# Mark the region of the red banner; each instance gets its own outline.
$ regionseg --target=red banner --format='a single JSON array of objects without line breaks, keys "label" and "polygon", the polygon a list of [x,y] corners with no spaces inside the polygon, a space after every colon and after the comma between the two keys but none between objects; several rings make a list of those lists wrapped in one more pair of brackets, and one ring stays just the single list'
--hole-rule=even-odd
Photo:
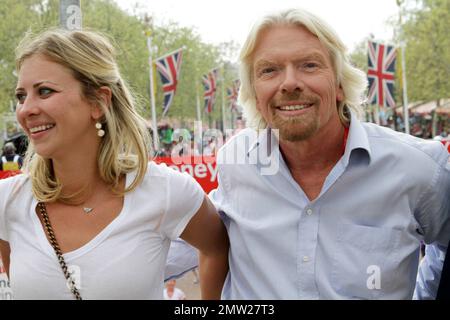
[{"label": "red banner", "polygon": [[5,171],[0,170],[0,179],[4,179],[21,173],[21,171],[19,170],[15,171],[11,170]]},{"label": "red banner", "polygon": [[168,157],[158,157],[153,160],[157,163],[165,163],[169,167],[175,170],[182,172],[186,172],[193,176],[202,187],[207,194],[218,186],[217,179],[217,175],[216,160],[214,156],[184,156],[174,158]]},{"label": "red banner", "polygon": [[444,139],[442,140],[441,141],[447,149],[450,154],[450,139]]},{"label": "red banner", "polygon": [[[215,156],[196,156],[194,157],[179,157],[175,158],[167,157],[158,157],[153,160],[157,163],[163,163],[175,170],[182,172],[186,172],[193,176],[202,187],[207,194],[218,186],[217,180],[216,161]],[[20,171],[0,171],[0,180],[21,173]]]}]

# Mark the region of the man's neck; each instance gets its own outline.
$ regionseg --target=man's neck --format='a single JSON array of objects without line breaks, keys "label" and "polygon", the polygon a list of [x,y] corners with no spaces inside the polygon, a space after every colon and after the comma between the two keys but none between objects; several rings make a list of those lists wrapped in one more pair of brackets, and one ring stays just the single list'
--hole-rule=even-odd
[{"label": "man's neck", "polygon": [[326,132],[319,133],[306,140],[293,142],[280,140],[280,147],[287,164],[290,169],[308,169],[321,168],[325,165],[330,163],[334,165],[342,156],[344,145],[344,133],[345,129],[343,125],[341,125],[334,130]]},{"label": "man's neck", "polygon": [[294,179],[304,191],[310,200],[314,199],[319,195],[325,180],[329,173],[342,156],[344,148],[344,135],[345,127],[341,124],[331,130],[319,132],[312,137],[306,140],[293,142],[280,140],[280,147],[286,163]]}]

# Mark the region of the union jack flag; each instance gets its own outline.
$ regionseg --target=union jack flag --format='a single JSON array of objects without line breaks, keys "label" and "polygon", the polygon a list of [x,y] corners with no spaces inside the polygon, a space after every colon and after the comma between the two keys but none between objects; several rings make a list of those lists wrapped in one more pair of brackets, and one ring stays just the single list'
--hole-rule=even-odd
[{"label": "union jack flag", "polygon": [[227,87],[227,97],[230,103],[230,109],[233,111],[237,111],[237,102],[240,84],[240,81],[241,80],[237,79],[233,81],[231,86],[229,87]]},{"label": "union jack flag", "polygon": [[202,80],[205,92],[204,93],[204,104],[205,112],[207,113],[211,113],[213,108],[215,98],[215,94],[217,87],[217,79],[219,70],[220,69],[216,68],[212,70],[207,74],[203,75]]},{"label": "union jack flag", "polygon": [[385,107],[395,107],[394,90],[394,80],[396,60],[396,50],[394,46],[385,45],[369,41],[368,48],[368,70],[369,92],[368,96],[370,104],[373,104]]},{"label": "union jack flag", "polygon": [[173,100],[176,90],[178,82],[178,77],[180,76],[180,72],[182,60],[182,49],[179,49],[174,52],[157,59],[155,62],[157,70],[160,76],[163,86],[164,97],[163,108],[163,117],[167,113],[170,106]]}]

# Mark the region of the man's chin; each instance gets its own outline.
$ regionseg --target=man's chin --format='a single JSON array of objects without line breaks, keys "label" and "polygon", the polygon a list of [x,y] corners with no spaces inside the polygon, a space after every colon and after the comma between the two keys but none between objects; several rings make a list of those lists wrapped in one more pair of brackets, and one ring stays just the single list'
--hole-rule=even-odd
[{"label": "man's chin", "polygon": [[306,131],[294,131],[296,132],[291,131],[287,131],[281,130],[280,133],[280,139],[283,141],[295,142],[304,141],[308,139],[313,136],[314,132],[309,130],[305,132]]},{"label": "man's chin", "polygon": [[317,125],[311,124],[308,126],[304,126],[304,123],[291,123],[283,122],[281,123],[276,123],[274,127],[279,130],[280,140],[285,141],[294,142],[303,141],[308,139],[314,135],[317,130]]}]

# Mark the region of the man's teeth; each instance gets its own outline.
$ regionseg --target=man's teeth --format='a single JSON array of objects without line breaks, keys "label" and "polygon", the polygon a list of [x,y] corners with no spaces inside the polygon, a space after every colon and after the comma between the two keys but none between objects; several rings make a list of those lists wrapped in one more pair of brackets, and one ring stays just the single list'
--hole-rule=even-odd
[{"label": "man's teeth", "polygon": [[285,111],[290,111],[301,110],[306,108],[310,106],[311,105],[294,105],[290,106],[283,106],[279,107],[280,110]]},{"label": "man's teeth", "polygon": [[46,124],[48,125],[43,125],[36,127],[30,128],[30,132],[32,133],[36,133],[37,132],[46,130],[51,128],[55,126],[52,124]]}]

